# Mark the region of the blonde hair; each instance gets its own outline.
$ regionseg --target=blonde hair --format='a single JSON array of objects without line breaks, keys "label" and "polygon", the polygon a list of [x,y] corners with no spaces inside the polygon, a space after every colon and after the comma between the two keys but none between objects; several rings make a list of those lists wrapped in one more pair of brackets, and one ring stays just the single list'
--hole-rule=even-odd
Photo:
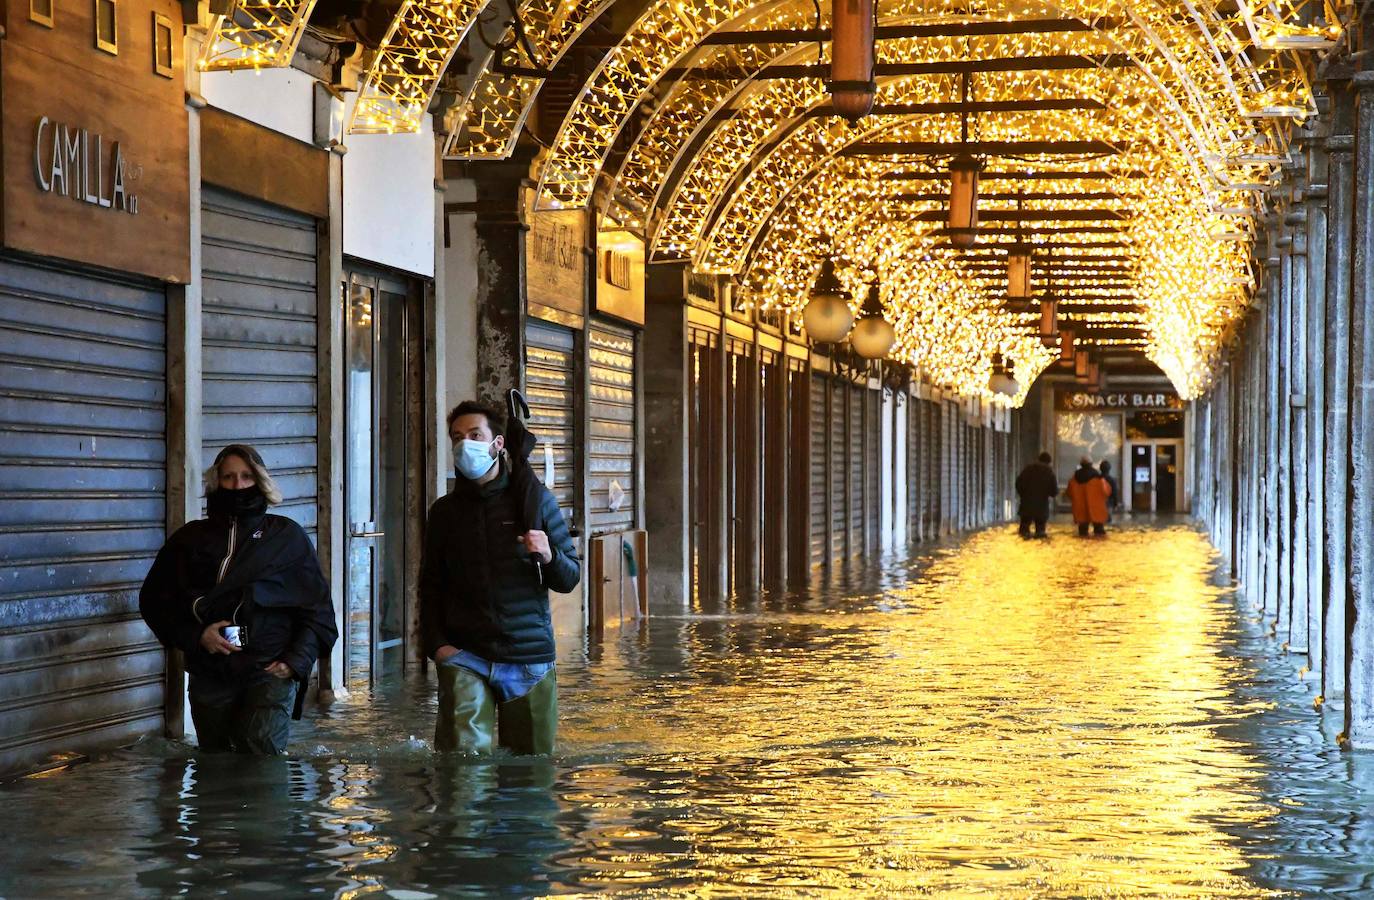
[{"label": "blonde hair", "polygon": [[220,466],[225,459],[231,456],[238,457],[248,466],[254,478],[256,485],[267,500],[269,505],[279,505],[283,499],[282,493],[267,469],[259,453],[248,444],[231,444],[222,449],[217,455],[214,461],[204,472],[204,484],[206,495],[219,488]]}]

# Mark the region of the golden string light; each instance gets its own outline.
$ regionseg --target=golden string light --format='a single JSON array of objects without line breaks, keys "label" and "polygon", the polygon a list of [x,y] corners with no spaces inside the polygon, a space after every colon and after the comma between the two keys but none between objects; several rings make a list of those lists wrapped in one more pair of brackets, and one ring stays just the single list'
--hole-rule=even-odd
[{"label": "golden string light", "polygon": [[227,15],[214,16],[197,65],[203,71],[220,71],[246,69],[279,68],[290,65],[316,0],[237,0]]},{"label": "golden string light", "polygon": [[[821,254],[835,245],[849,291],[862,298],[864,282],[876,276],[899,339],[893,353],[953,390],[984,398],[993,352],[1015,361],[1022,391],[1055,356],[1039,340],[1034,316],[1004,309],[1004,278],[994,270],[1012,242],[1013,182],[985,181],[984,228],[975,254],[960,254],[942,236],[939,154],[870,153],[864,142],[946,144],[956,139],[958,118],[950,112],[917,116],[882,113],[882,105],[948,102],[958,97],[954,71],[879,78],[878,111],[852,129],[826,113],[822,54],[806,43],[704,42],[716,32],[810,27],[814,8],[802,0],[755,6],[744,0],[650,0],[587,79],[538,167],[538,206],[585,208],[598,195],[602,219],[643,231],[653,260],[688,259],[696,270],[732,274],[742,281],[736,298],[747,307],[796,313],[803,304]],[[1281,0],[1263,5],[1192,0],[1169,4],[1131,0],[987,0],[975,15],[950,0],[894,0],[881,4],[881,26],[1048,19],[1078,20],[1085,28],[994,34],[885,39],[878,43],[879,64],[1056,57],[1101,62],[975,75],[978,101],[1056,100],[1057,109],[993,111],[977,116],[977,141],[1057,143],[1090,139],[1113,144],[1113,154],[994,153],[987,164],[995,175],[1051,169],[1080,176],[1060,182],[1028,182],[1039,195],[1022,206],[1037,263],[1055,265],[1055,290],[1077,299],[1063,308],[1086,346],[1143,348],[1188,398],[1206,390],[1221,346],[1243,314],[1255,285],[1249,259],[1270,186],[1280,179],[1293,121],[1315,111],[1303,51],[1332,45],[1349,15],[1349,1]],[[498,74],[481,58],[451,125],[446,156],[492,158],[509,154],[543,80],[538,74]],[[519,6],[536,56],[515,50],[519,66],[550,69],[603,8],[605,0],[529,0]],[[816,78],[773,78],[766,70],[775,65],[816,65]]]},{"label": "golden string light", "polygon": [[438,83],[459,43],[486,4],[488,0],[404,0],[363,79],[348,131],[355,134],[408,133],[419,131]]}]

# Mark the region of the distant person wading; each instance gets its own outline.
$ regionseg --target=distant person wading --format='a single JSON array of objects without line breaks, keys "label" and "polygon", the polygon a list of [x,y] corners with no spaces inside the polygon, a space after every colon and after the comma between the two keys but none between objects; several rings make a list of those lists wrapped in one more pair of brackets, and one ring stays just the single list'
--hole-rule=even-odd
[{"label": "distant person wading", "polygon": [[1046,526],[1050,514],[1052,502],[1059,492],[1057,480],[1052,468],[1050,453],[1042,452],[1035,461],[1026,466],[1017,477],[1015,485],[1019,499],[1020,537],[1030,538],[1033,523],[1036,538],[1046,538]]},{"label": "distant person wading", "polygon": [[1073,518],[1078,528],[1079,535],[1086,537],[1090,524],[1095,535],[1100,536],[1105,534],[1105,525],[1108,519],[1108,501],[1112,494],[1112,487],[1086,456],[1080,462],[1079,468],[1070,479],[1065,492],[1071,502]]}]

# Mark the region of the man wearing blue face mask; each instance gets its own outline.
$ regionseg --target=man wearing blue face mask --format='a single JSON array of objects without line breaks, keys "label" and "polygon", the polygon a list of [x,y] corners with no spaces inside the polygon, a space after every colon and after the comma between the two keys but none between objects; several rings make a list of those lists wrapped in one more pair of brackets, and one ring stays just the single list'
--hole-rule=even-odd
[{"label": "man wearing blue face mask", "polygon": [[504,417],[496,410],[468,400],[454,408],[447,418],[457,475],[453,492],[435,502],[429,513],[419,585],[423,650],[438,666],[439,691],[435,749],[489,754],[496,744],[518,754],[549,754],[553,751],[557,719],[555,655],[548,591],[570,592],[580,580],[580,565],[570,530],[553,496],[523,460],[512,461],[505,450]]}]

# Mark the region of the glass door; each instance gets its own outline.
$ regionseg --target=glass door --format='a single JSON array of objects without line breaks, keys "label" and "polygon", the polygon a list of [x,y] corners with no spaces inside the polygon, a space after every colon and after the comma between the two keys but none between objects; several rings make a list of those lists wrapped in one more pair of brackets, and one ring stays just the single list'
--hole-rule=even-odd
[{"label": "glass door", "polygon": [[354,274],[348,281],[349,298],[346,373],[345,504],[347,515],[346,597],[348,609],[346,642],[347,680],[350,687],[370,686],[386,675],[401,672],[404,663],[406,546],[405,507],[409,401],[408,356],[408,294],[405,285],[382,277]]}]

